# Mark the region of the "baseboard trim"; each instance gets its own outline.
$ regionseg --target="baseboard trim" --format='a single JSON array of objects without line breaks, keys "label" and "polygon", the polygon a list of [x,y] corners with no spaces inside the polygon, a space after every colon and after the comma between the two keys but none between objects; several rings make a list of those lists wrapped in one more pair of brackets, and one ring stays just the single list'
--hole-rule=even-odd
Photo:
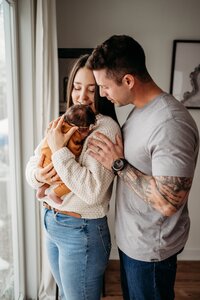
[{"label": "baseboard trim", "polygon": [[184,249],[182,253],[178,255],[178,260],[194,261],[199,261],[200,259],[200,249]]}]

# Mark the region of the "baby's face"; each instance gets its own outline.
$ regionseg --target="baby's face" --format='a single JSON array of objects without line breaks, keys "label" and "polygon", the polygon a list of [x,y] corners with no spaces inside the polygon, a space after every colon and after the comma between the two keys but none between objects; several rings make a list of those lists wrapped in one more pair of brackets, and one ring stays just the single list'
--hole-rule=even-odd
[{"label": "baby's face", "polygon": [[90,131],[89,127],[82,127],[80,126],[77,131],[79,132],[82,138],[83,139],[87,137]]}]

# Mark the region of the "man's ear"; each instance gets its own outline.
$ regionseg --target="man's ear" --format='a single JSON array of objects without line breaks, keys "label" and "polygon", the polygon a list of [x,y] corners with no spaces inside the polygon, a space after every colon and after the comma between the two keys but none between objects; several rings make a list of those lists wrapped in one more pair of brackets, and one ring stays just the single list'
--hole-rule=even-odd
[{"label": "man's ear", "polygon": [[128,74],[124,75],[122,82],[123,81],[130,89],[134,86],[135,82],[135,79],[133,75],[131,74]]}]

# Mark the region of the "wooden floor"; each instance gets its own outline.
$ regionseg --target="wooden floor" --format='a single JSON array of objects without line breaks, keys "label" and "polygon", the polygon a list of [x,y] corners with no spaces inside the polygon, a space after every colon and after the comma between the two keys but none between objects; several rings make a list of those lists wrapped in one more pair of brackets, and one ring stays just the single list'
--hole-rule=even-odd
[{"label": "wooden floor", "polygon": [[[176,294],[175,300],[182,300],[186,299],[195,300],[200,300],[200,261],[178,261],[177,274],[176,278],[175,291],[175,296]],[[101,298],[103,300],[123,300],[120,285],[119,264],[119,260],[110,260],[105,276],[105,290],[106,296]]]}]

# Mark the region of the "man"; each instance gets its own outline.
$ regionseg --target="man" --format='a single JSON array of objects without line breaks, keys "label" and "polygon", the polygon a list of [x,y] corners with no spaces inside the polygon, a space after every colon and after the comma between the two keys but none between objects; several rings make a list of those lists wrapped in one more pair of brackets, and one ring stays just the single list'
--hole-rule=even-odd
[{"label": "man", "polygon": [[113,36],[97,47],[89,58],[88,65],[93,71],[95,78],[100,89],[101,96],[105,96],[119,107],[133,103],[134,107],[122,128],[123,142],[117,136],[115,144],[101,134],[97,134],[97,139],[90,139],[90,154],[106,168],[111,170],[118,176],[116,196],[116,239],[119,250],[121,269],[121,277],[124,300],[169,300],[174,299],[174,288],[176,269],[177,254],[181,252],[184,247],[188,237],[190,224],[187,205],[189,192],[192,184],[199,148],[199,138],[197,126],[185,107],[170,95],[162,91],[152,79],[146,68],[144,50],[132,37],[121,35],[123,36]]}]

